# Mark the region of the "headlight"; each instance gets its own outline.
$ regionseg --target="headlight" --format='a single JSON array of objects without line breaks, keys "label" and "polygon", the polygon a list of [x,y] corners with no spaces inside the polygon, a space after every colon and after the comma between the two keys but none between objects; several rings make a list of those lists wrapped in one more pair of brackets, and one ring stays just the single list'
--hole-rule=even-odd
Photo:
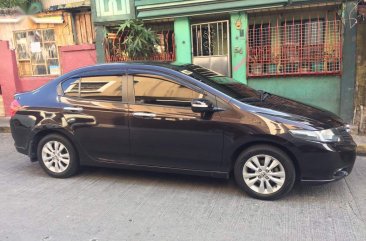
[{"label": "headlight", "polygon": [[340,136],[335,133],[332,129],[327,129],[325,130],[318,131],[300,130],[291,130],[289,131],[294,137],[311,141],[326,142],[339,142],[340,140]]}]

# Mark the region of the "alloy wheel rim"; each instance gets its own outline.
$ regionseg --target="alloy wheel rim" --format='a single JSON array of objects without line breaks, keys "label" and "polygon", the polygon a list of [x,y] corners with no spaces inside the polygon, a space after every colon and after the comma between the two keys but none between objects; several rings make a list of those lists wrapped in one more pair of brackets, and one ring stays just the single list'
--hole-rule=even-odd
[{"label": "alloy wheel rim", "polygon": [[55,173],[60,173],[66,170],[69,165],[70,161],[70,156],[69,152],[65,146],[61,142],[57,141],[49,141],[43,146],[42,151],[42,160],[46,167],[51,171]]},{"label": "alloy wheel rim", "polygon": [[255,192],[261,194],[265,195],[272,194],[278,191],[283,186],[285,182],[286,176],[285,170],[282,164],[275,158],[269,155],[255,155],[247,160],[244,165],[242,173],[245,182],[248,187]]}]

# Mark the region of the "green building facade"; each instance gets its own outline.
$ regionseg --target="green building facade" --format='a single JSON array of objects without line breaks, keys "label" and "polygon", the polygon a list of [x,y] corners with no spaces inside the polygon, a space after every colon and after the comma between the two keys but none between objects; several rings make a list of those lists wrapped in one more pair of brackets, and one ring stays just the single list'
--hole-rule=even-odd
[{"label": "green building facade", "polygon": [[[351,121],[353,117],[353,110],[355,78],[356,28],[352,27],[351,19],[356,12],[351,9],[355,6],[352,1],[276,0],[245,0],[233,1],[201,0],[92,0],[93,18],[97,33],[96,39],[98,62],[105,62],[105,38],[109,28],[118,24],[123,20],[134,18],[142,19],[148,26],[157,31],[174,32],[174,37],[169,39],[174,45],[174,60],[179,63],[190,63],[199,64],[218,72],[232,77],[254,88],[263,90],[326,109],[338,114],[347,121]],[[161,43],[167,48],[167,38]]]}]

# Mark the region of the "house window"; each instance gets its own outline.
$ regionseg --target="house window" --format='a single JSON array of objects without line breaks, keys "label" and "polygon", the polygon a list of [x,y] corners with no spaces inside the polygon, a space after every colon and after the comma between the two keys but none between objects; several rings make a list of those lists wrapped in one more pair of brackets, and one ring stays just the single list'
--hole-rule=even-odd
[{"label": "house window", "polygon": [[263,72],[263,67],[267,68],[267,64],[271,62],[271,29],[268,24],[264,24],[256,25],[249,25],[249,30],[248,34],[249,38],[249,44],[248,55],[252,64],[250,66],[250,72],[255,74],[259,74]]},{"label": "house window", "polygon": [[318,19],[296,20],[286,21],[272,25],[270,23],[254,25],[250,25],[248,36],[248,76],[251,77],[292,75],[308,75],[331,74],[340,74],[341,70],[342,52],[341,29],[342,23],[338,20]]},{"label": "house window", "polygon": [[119,27],[113,27],[109,28],[110,33],[106,37],[103,44],[105,53],[105,61],[108,62],[135,61],[157,61],[155,62],[164,61],[171,62],[175,60],[175,54],[174,31],[174,26],[173,22],[163,22],[159,23],[146,23],[145,26],[156,34],[157,40],[155,47],[156,52],[146,57],[129,57],[126,50],[128,46],[124,42],[130,35],[131,30],[127,30],[123,32],[116,33],[118,28]]},{"label": "house window", "polygon": [[53,29],[44,29],[42,30],[38,30],[18,31],[14,33],[15,44],[17,56],[18,64],[19,76],[32,76],[55,75],[60,75],[60,68],[58,56],[58,51],[55,39],[55,34]]}]

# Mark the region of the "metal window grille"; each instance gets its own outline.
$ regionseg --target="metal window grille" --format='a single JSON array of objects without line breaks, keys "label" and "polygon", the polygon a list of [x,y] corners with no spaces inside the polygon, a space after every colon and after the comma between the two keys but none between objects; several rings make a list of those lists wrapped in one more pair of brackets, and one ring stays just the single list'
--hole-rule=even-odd
[{"label": "metal window grille", "polygon": [[105,38],[104,42],[105,58],[106,62],[136,61],[166,61],[170,62],[171,61],[175,61],[174,31],[170,30],[165,30],[163,31],[157,31],[156,33],[158,37],[159,42],[156,46],[156,53],[150,56],[142,58],[132,58],[127,55],[125,51],[126,47],[124,43],[125,38],[128,36],[128,30],[119,35],[113,34]]},{"label": "metal window grille", "polygon": [[229,22],[226,19],[225,21],[207,22],[209,23],[191,24],[192,46],[193,57],[214,56],[224,56],[228,55],[228,30],[229,32],[228,25]]},{"label": "metal window grille", "polygon": [[248,49],[247,62],[248,64],[247,73],[249,77],[277,76],[292,75],[304,75],[337,74],[341,74],[342,52],[342,25],[335,15],[333,20],[329,20],[328,17],[315,19],[311,18],[295,20],[286,20],[282,22],[277,21],[274,26],[269,23],[254,24],[249,26],[248,35]]}]

